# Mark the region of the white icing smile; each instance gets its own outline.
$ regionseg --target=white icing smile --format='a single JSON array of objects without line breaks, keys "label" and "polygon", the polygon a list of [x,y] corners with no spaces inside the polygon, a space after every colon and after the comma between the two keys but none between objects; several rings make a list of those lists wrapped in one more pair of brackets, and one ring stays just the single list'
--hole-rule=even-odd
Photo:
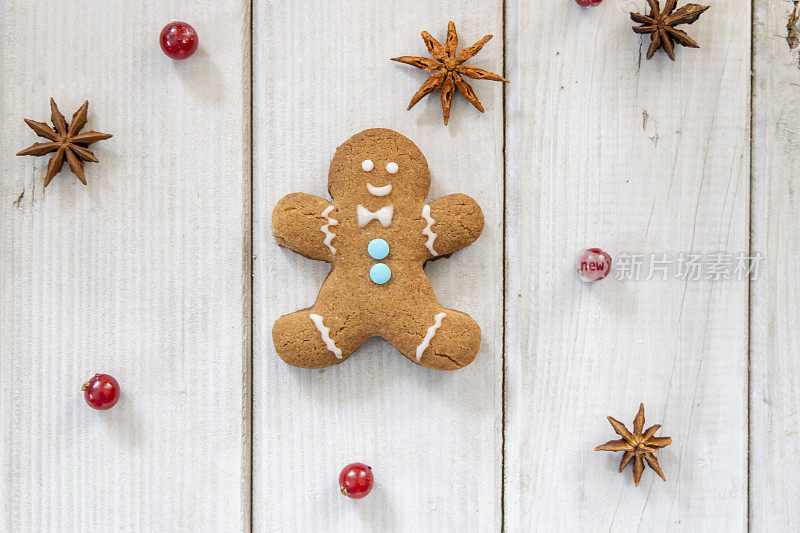
[{"label": "white icing smile", "polygon": [[388,184],[383,186],[375,186],[367,182],[366,186],[370,194],[379,197],[385,196],[389,194],[392,189],[392,185]]}]

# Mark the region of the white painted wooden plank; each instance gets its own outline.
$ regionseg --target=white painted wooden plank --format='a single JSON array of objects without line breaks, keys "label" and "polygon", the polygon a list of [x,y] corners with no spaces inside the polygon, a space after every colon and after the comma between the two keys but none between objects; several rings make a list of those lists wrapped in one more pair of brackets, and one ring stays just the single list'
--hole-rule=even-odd
[{"label": "white painted wooden plank", "polygon": [[[483,116],[459,96],[448,127],[443,127],[438,93],[406,112],[410,98],[426,77],[423,72],[388,60],[399,55],[427,55],[419,31],[426,30],[443,40],[449,19],[456,23],[461,42],[468,45],[490,32],[496,36],[472,62],[494,72],[502,71],[502,13],[500,1],[461,0],[445,4],[423,0],[399,3],[385,0],[259,2],[254,7],[254,371],[254,529],[312,531],[488,531],[500,528],[501,426],[502,229],[502,87],[492,82],[475,82],[473,86],[487,110]],[[270,216],[275,203],[288,192],[300,191],[327,197],[327,170],[335,148],[353,134],[369,127],[387,127],[405,134],[422,149],[434,175],[430,199],[459,191],[473,196],[483,208],[487,224],[479,241],[451,257],[431,264],[425,269],[443,305],[469,312],[483,328],[483,343],[475,363],[457,372],[443,373],[416,366],[381,340],[373,339],[343,363],[322,371],[293,368],[280,361],[272,345],[271,328],[276,317],[312,304],[329,267],[277,247],[270,232]],[[375,469],[376,487],[368,498],[355,502],[338,494],[338,470],[351,461],[364,461]]]},{"label": "white painted wooden plank", "polygon": [[797,504],[800,499],[800,467],[797,460],[800,454],[800,363],[797,358],[800,330],[800,306],[797,301],[799,285],[795,267],[797,251],[800,247],[797,224],[800,213],[797,193],[800,162],[800,23],[792,24],[793,38],[787,29],[792,13],[800,15],[799,3],[790,1],[772,2],[758,0],[755,4],[754,37],[753,180],[752,249],[764,257],[763,267],[752,284],[751,313],[751,362],[750,509],[751,526],[754,531],[788,531],[800,529]]},{"label": "white painted wooden plank", "polygon": [[[248,399],[244,394],[249,340],[249,260],[246,256],[249,224],[249,2],[238,0],[141,4],[121,1],[7,0],[2,9],[3,42],[0,109],[4,131],[0,144],[2,179],[4,315],[2,366],[2,529],[17,531],[198,531],[247,529],[249,516]],[[65,169],[46,190],[42,189],[46,158],[19,158],[12,155],[36,140],[22,119],[46,120],[52,95],[68,118],[86,98],[90,101],[88,128],[113,133],[113,138],[95,145],[100,164],[87,165],[88,186],[84,187]],[[165,57],[156,42],[162,26],[175,18],[187,19],[199,31],[201,46],[196,56],[180,64]],[[84,404],[80,384],[99,370],[117,376],[123,390],[121,401],[110,411],[97,413]]]},{"label": "white painted wooden plank", "polygon": [[[608,279],[591,286],[581,284],[573,270],[580,249],[600,245],[619,260],[622,254],[748,252],[750,3],[737,0],[718,1],[688,32],[702,45],[701,50],[679,49],[674,64],[661,52],[650,63],[643,59],[648,44],[632,33],[626,7],[645,9],[645,2],[606,1],[598,8],[584,11],[572,2],[507,2],[507,73],[516,83],[509,88],[507,107],[507,386],[505,482],[505,530],[661,530],[677,526],[692,531],[744,530],[747,518],[747,281],[622,280]],[[675,443],[657,454],[667,478],[666,485],[648,468],[639,487],[634,487],[630,470],[616,474],[621,455],[592,450],[615,436],[605,417],[610,414],[629,425],[643,400],[648,424],[659,423]]]}]

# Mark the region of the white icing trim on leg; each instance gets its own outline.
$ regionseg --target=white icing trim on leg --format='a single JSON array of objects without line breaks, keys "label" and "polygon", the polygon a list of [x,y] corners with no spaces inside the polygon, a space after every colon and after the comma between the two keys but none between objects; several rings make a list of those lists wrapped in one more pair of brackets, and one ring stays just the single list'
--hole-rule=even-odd
[{"label": "white icing trim on leg", "polygon": [[424,352],[428,347],[430,342],[433,338],[437,330],[441,327],[442,319],[446,317],[446,313],[442,312],[434,316],[435,323],[429,327],[425,336],[423,340],[416,350],[416,357],[417,361],[419,361]]},{"label": "white icing trim on leg", "polygon": [[309,314],[309,318],[313,321],[321,336],[328,350],[335,354],[338,359],[342,359],[342,350],[337,347],[329,335],[330,329],[323,324],[323,317],[317,314]]},{"label": "white icing trim on leg", "polygon": [[422,231],[423,235],[429,236],[426,243],[425,242],[426,246],[431,254],[435,257],[439,255],[434,249],[433,244],[437,236],[431,229],[435,221],[430,215],[430,205],[426,203],[423,207],[421,217],[425,219],[427,223],[426,227]]},{"label": "white icing trim on leg", "polygon": [[332,205],[327,208],[320,214],[327,219],[327,223],[319,229],[325,234],[324,244],[325,244],[335,256],[336,248],[331,244],[333,239],[337,236],[332,232],[329,229],[330,226],[338,224],[338,221],[328,216],[330,212],[336,208]]}]

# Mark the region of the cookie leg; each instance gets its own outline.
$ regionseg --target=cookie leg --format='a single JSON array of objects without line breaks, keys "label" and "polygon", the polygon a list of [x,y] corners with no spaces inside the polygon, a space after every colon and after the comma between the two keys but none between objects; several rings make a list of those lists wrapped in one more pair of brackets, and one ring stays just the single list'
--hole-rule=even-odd
[{"label": "cookie leg", "polygon": [[315,313],[313,308],[281,316],[273,325],[273,341],[276,351],[283,361],[297,367],[312,369],[327,367],[340,363],[367,340],[356,327],[348,327],[344,320],[335,314],[324,315]]},{"label": "cookie leg", "polygon": [[424,316],[416,315],[409,327],[398,333],[388,333],[384,338],[400,350],[406,357],[423,366],[440,370],[456,370],[468,365],[474,360],[480,347],[481,333],[479,326],[470,316],[462,312],[439,307],[432,312],[425,313]]}]

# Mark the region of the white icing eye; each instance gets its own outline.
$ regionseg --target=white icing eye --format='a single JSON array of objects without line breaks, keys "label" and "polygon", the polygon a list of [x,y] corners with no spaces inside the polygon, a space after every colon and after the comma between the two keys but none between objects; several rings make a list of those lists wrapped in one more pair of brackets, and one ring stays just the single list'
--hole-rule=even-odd
[{"label": "white icing eye", "polygon": [[399,168],[397,163],[393,162],[389,162],[386,166],[386,171],[391,174],[394,174],[398,172]]},{"label": "white icing eye", "polygon": [[368,159],[367,159],[363,161],[361,166],[363,171],[368,172],[369,172],[374,169],[374,165],[372,161]]}]

